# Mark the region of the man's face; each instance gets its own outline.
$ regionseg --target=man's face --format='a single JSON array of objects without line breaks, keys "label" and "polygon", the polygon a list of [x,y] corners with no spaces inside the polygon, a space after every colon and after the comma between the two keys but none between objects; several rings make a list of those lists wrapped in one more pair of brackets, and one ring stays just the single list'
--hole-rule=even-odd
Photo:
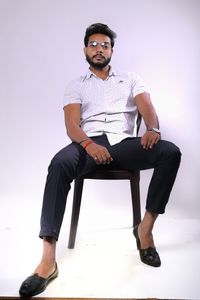
[{"label": "man's face", "polygon": [[86,57],[87,62],[95,69],[97,69],[101,70],[102,69],[109,64],[113,51],[111,47],[111,42],[109,37],[103,34],[94,34],[89,37],[88,45],[84,48],[84,52]]}]

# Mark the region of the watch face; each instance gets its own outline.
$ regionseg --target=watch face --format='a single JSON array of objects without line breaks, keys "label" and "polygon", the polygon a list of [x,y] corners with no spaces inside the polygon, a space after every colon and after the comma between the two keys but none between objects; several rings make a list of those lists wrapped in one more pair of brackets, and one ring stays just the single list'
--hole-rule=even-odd
[{"label": "watch face", "polygon": [[160,130],[157,128],[152,128],[152,132],[153,131],[160,134]]}]

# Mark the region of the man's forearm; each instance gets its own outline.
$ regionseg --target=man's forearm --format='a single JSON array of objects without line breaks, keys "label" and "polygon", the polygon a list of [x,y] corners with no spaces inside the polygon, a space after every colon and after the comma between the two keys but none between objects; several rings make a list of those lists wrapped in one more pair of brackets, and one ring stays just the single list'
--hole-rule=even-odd
[{"label": "man's forearm", "polygon": [[153,128],[158,128],[159,130],[159,121],[156,113],[154,109],[152,110],[154,111],[150,110],[151,111],[147,112],[145,116],[143,116],[144,120],[147,130],[151,130]]},{"label": "man's forearm", "polygon": [[72,141],[77,143],[84,147],[84,146],[90,139],[82,129],[81,127],[76,125],[77,124],[72,124],[67,127],[67,134]]},{"label": "man's forearm", "polygon": [[159,128],[159,121],[155,110],[150,98],[150,95],[147,93],[143,93],[138,95],[135,97],[136,104],[139,111],[142,116],[143,119],[146,126],[147,130],[154,128]]}]

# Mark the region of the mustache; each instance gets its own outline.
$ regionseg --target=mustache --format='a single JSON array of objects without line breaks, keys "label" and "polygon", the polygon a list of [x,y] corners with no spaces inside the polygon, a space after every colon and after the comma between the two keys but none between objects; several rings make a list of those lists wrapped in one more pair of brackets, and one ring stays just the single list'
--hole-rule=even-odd
[{"label": "mustache", "polygon": [[97,54],[92,57],[93,58],[94,58],[98,56],[99,56],[105,59],[105,57],[101,54]]}]

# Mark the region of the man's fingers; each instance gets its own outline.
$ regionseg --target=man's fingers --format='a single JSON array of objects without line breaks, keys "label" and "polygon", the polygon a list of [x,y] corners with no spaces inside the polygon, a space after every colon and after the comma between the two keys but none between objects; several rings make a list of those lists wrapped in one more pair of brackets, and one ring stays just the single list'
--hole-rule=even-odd
[{"label": "man's fingers", "polygon": [[108,164],[113,160],[110,154],[108,153],[110,152],[104,151],[100,151],[96,152],[94,155],[94,152],[92,156],[93,158],[97,164]]},{"label": "man's fingers", "polygon": [[141,139],[141,144],[143,148],[147,150],[148,149],[152,149],[155,144],[157,144],[160,139],[160,135],[156,134],[152,132],[148,132],[146,133],[145,133],[143,137]]}]

